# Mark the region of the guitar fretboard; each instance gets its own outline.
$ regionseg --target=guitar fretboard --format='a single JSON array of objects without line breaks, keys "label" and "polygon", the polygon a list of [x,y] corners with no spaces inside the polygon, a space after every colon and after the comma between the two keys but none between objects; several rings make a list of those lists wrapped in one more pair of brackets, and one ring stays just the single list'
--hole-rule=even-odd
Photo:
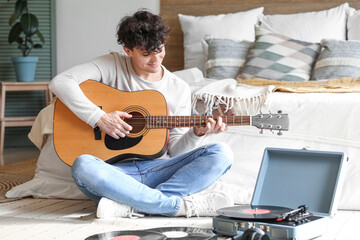
[{"label": "guitar fretboard", "polygon": [[[218,117],[212,116],[146,116],[146,127],[150,129],[157,128],[165,128],[188,127],[194,127],[205,126],[208,118],[212,118],[217,121]],[[222,119],[227,125],[231,126],[250,125],[250,116],[223,116]]]}]

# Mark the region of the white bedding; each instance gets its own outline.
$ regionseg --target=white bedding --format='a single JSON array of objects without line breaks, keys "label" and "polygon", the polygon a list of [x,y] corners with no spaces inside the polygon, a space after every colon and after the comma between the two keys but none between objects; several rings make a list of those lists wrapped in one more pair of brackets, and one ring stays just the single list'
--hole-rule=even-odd
[{"label": "white bedding", "polygon": [[253,126],[234,127],[230,127],[228,132],[221,134],[209,136],[205,142],[225,142],[229,144],[233,150],[235,155],[235,160],[233,166],[229,172],[221,181],[232,185],[232,188],[237,190],[233,192],[237,203],[250,203],[253,190],[265,147],[274,147],[298,149],[306,148],[313,150],[338,151],[343,152],[348,156],[350,161],[347,168],[346,177],[339,206],[340,209],[360,209],[360,190],[358,182],[360,181],[360,137],[360,129],[356,126],[360,117],[360,93],[330,94],[332,93],[309,93],[305,94],[285,93],[271,93],[270,100],[268,106],[269,111],[274,112],[281,110],[289,115],[290,125],[290,130],[281,136],[264,131],[264,134],[259,134],[259,130]]},{"label": "white bedding", "polygon": [[[263,109],[263,113],[270,112],[275,113],[279,110],[288,114],[290,125],[289,131],[283,132],[282,136],[266,131],[260,135],[260,130],[252,126],[230,127],[226,133],[208,136],[204,143],[225,142],[232,148],[235,156],[233,165],[229,172],[224,176],[220,183],[211,187],[225,190],[233,194],[236,203],[243,204],[250,203],[258,172],[265,147],[273,147],[297,149],[303,149],[344,152],[349,158],[347,169],[338,208],[343,209],[360,210],[360,129],[358,125],[360,117],[360,93],[293,93],[275,92],[270,94],[267,104]],[[204,78],[198,69],[194,68],[174,73],[188,82],[193,93],[205,86],[211,84],[215,81],[223,81]]]}]

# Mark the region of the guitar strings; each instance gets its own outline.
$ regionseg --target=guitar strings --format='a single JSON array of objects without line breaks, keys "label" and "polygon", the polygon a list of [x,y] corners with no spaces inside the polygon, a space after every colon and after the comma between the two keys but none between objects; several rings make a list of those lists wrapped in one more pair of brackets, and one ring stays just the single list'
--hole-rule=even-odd
[{"label": "guitar strings", "polygon": [[[160,128],[167,126],[178,127],[183,127],[198,126],[205,125],[205,122],[200,122],[203,117],[212,118],[216,120],[219,116],[155,116],[137,117],[135,116],[131,118],[126,118],[125,122],[129,124],[134,127],[141,126],[146,127],[144,126],[155,128],[157,127]],[[224,122],[229,125],[233,124],[237,124],[244,125],[250,122],[250,116],[231,116],[229,117],[224,117]],[[187,122],[191,119],[189,118],[193,118],[194,122]],[[164,121],[165,119],[166,117],[166,121]]]}]

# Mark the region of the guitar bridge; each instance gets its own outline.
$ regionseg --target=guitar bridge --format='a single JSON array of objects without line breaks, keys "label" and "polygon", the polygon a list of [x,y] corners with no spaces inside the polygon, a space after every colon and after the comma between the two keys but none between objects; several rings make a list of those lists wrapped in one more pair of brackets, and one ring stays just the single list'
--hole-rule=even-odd
[{"label": "guitar bridge", "polygon": [[[101,130],[97,125],[94,129],[95,140],[101,140]],[[102,106],[97,106],[101,109],[102,109]]]},{"label": "guitar bridge", "polygon": [[101,140],[101,130],[97,125],[94,129],[95,140]]}]

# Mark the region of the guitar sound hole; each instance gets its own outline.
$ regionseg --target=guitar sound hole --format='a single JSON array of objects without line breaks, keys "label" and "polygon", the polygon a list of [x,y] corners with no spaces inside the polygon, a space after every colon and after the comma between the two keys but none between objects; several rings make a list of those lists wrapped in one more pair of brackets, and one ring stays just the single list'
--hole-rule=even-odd
[{"label": "guitar sound hole", "polygon": [[133,129],[132,129],[131,133],[135,134],[140,132],[145,128],[146,122],[145,118],[141,113],[137,112],[130,112],[128,113],[132,115],[132,118],[127,118],[126,117],[125,122],[132,126]]}]

